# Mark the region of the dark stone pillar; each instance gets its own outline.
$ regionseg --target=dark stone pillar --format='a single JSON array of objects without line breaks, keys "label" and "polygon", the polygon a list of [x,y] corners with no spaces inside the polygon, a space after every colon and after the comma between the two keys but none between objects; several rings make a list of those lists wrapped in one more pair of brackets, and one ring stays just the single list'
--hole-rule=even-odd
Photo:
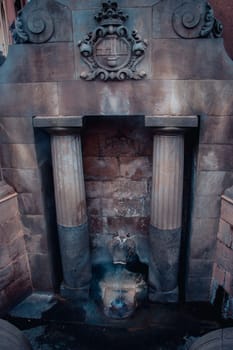
[{"label": "dark stone pillar", "polygon": [[149,299],[154,302],[174,302],[178,301],[178,274],[180,247],[181,233],[182,206],[183,184],[184,143],[183,134],[177,129],[164,128],[160,131],[158,130],[154,136],[153,163],[152,197],[150,235],[149,234],[150,244],[149,275]]},{"label": "dark stone pillar", "polygon": [[59,239],[61,254],[64,280],[61,289],[61,294],[65,297],[76,300],[82,300],[88,298],[90,280],[91,278],[90,259],[89,238],[87,224],[87,219],[85,193],[82,158],[81,142],[81,138],[79,134],[68,134],[68,129],[60,134],[52,133],[51,140],[54,179],[55,195]]}]

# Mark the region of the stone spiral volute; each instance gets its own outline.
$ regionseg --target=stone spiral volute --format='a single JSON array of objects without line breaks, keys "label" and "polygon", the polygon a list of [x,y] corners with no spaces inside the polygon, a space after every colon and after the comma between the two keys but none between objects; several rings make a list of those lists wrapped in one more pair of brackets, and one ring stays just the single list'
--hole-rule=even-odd
[{"label": "stone spiral volute", "polygon": [[196,1],[192,0],[191,1],[187,1],[177,8],[173,14],[172,21],[173,29],[180,37],[185,38],[213,37],[220,37],[222,33],[223,28],[221,23],[214,17],[214,13],[212,8],[206,1],[200,0]]},{"label": "stone spiral volute", "polygon": [[26,10],[21,12],[16,19],[15,24],[12,30],[12,34],[14,39],[14,42],[18,44],[21,43],[42,43],[46,42],[50,39],[53,34],[54,30],[54,25],[53,20],[50,14],[46,9],[40,8],[26,8]]}]

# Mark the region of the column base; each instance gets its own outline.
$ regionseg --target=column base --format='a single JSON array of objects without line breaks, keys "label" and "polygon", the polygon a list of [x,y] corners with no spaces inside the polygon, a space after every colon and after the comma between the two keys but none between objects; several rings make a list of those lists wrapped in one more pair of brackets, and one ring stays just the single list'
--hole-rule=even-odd
[{"label": "column base", "polygon": [[149,290],[149,294],[148,295],[149,301],[153,302],[164,303],[177,303],[179,300],[179,288],[177,287],[173,290],[164,292],[162,291],[157,291]]},{"label": "column base", "polygon": [[64,281],[61,285],[60,289],[60,293],[62,297],[63,297],[69,301],[77,303],[81,303],[86,302],[89,300],[89,284],[86,286],[79,288],[72,288],[64,284]]},{"label": "column base", "polygon": [[149,300],[156,302],[177,302],[179,293],[178,288],[178,277],[179,265],[180,247],[180,243],[181,229],[179,228],[171,230],[162,230],[150,225],[150,237],[149,272]]}]

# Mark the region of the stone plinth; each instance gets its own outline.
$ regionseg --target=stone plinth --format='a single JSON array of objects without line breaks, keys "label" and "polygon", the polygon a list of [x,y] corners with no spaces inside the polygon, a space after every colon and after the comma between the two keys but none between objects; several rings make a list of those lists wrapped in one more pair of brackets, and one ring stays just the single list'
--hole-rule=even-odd
[{"label": "stone plinth", "polygon": [[58,229],[64,281],[61,292],[64,296],[73,299],[82,299],[88,297],[89,285],[91,276],[90,272],[89,241],[87,223],[86,205],[83,172],[81,144],[81,139],[79,134],[73,135],[62,134],[52,134],[51,141],[54,180],[55,196]]},{"label": "stone plinth", "polygon": [[153,165],[152,195],[151,206],[150,246],[149,273],[149,282],[150,286],[149,297],[150,301],[167,302],[176,302],[178,299],[178,279],[179,259],[181,232],[182,204],[183,187],[184,147],[183,135],[177,129],[164,129],[164,131],[158,131],[154,136]]}]

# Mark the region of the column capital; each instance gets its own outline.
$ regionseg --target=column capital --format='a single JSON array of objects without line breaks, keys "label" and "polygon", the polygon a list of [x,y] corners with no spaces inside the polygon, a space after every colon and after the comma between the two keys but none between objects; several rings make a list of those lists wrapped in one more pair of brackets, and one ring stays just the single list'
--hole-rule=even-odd
[{"label": "column capital", "polygon": [[41,128],[45,130],[47,132],[51,134],[60,136],[76,134],[80,131],[83,126],[83,116],[37,116],[33,118],[33,126],[36,128]]},{"label": "column capital", "polygon": [[198,127],[198,117],[196,116],[172,116],[164,115],[162,116],[156,115],[152,116],[145,116],[145,126],[148,127],[156,128],[161,129],[168,129],[172,128],[178,129],[182,129],[186,130],[188,128],[194,128]]},{"label": "column capital", "polygon": [[173,136],[183,134],[186,132],[186,128],[178,127],[155,127],[157,128],[153,128],[154,134],[155,135],[156,135]]}]

